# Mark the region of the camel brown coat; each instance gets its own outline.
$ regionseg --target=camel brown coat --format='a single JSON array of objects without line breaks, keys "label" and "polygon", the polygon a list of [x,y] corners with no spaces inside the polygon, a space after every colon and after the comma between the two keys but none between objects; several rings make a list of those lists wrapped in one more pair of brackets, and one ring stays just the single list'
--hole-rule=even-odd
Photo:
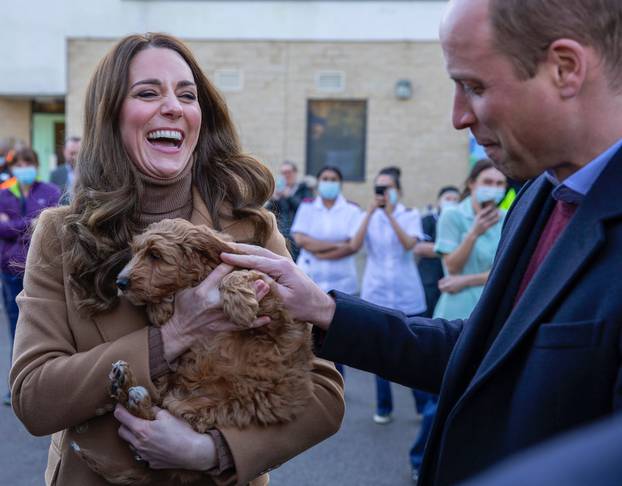
[{"label": "camel brown coat", "polygon": [[[114,464],[132,463],[133,457],[127,444],[117,434],[119,424],[111,413],[115,405],[106,393],[107,377],[112,363],[121,359],[129,362],[139,383],[156,392],[150,378],[147,321],[144,309],[135,307],[123,300],[113,311],[88,319],[78,314],[68,282],[68,268],[63,256],[61,230],[66,208],[55,208],[42,214],[35,229],[27,261],[23,292],[18,298],[20,313],[14,350],[14,361],[10,376],[14,411],[30,432],[38,436],[52,434],[45,480],[47,485],[78,486],[97,486],[108,484],[88,468],[71,450],[70,443],[74,441],[81,447],[106,453]],[[316,358],[313,370],[314,395],[306,410],[292,423],[268,427],[251,427],[243,430],[221,429],[234,458],[238,484],[264,485],[268,483],[266,472],[338,431],[344,413],[343,382],[331,363]],[[246,221],[223,221],[223,229],[237,241],[250,241],[252,228]],[[212,225],[208,212],[198,193],[194,189],[192,223]],[[270,250],[283,255],[287,254],[283,238],[275,229],[266,245]],[[222,484],[227,478],[214,478],[206,475],[205,480],[195,484]]]}]

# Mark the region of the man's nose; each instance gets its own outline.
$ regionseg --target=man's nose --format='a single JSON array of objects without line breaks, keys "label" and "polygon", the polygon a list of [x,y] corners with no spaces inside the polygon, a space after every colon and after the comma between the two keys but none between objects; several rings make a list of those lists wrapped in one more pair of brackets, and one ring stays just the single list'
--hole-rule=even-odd
[{"label": "man's nose", "polygon": [[459,130],[471,127],[475,124],[476,118],[471,106],[462,94],[456,93],[454,97],[454,100],[452,112],[452,123],[455,129]]},{"label": "man's nose", "polygon": [[125,291],[129,288],[130,284],[130,282],[127,276],[119,276],[116,281],[116,285],[121,291]]}]

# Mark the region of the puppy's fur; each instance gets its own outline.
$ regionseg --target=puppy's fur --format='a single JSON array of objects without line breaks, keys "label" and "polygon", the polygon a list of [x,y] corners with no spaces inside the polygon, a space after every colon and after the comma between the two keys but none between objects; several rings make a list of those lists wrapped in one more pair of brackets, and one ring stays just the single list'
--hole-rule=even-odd
[{"label": "puppy's fur", "polygon": [[[266,425],[291,421],[304,407],[312,394],[310,330],[306,324],[290,318],[278,299],[272,280],[264,274],[255,271],[237,270],[226,276],[220,286],[223,312],[240,330],[219,332],[195,345],[179,358],[176,370],[155,381],[160,396],[150,397],[146,389],[137,385],[127,363],[121,361],[114,364],[110,376],[110,394],[137,416],[153,421],[152,402],[185,420],[198,432],[203,433],[216,426],[245,428],[251,424]],[[224,251],[235,252],[228,244],[229,238],[204,226],[195,226],[184,220],[174,219],[151,224],[143,234],[135,237],[131,245],[133,257],[119,275],[118,282],[126,281],[124,296],[135,305],[145,305],[151,323],[156,326],[164,324],[173,314],[175,293],[181,289],[198,285],[220,262],[219,254]],[[201,473],[184,470],[155,471],[138,462],[135,468],[121,471],[76,444],[74,448],[90,467],[112,484],[148,484],[155,480],[168,480],[185,483],[200,479]],[[256,299],[253,284],[259,278],[271,285],[271,292],[258,303]],[[271,316],[271,324],[257,328],[249,327],[258,315]]]}]

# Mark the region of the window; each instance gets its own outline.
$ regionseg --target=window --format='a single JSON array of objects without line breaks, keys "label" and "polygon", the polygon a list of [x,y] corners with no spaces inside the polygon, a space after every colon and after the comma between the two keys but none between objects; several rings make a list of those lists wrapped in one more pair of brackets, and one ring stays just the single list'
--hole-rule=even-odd
[{"label": "window", "polygon": [[307,153],[306,174],[315,175],[323,165],[337,166],[342,172],[345,180],[352,181],[363,181],[365,174],[365,159],[367,102],[363,100],[309,100],[307,114]]}]

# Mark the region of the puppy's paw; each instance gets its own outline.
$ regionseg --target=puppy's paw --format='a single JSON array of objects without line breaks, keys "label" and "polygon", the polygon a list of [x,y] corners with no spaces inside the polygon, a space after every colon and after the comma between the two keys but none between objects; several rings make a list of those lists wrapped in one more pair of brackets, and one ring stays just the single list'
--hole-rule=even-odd
[{"label": "puppy's paw", "polygon": [[141,418],[149,420],[153,420],[155,416],[152,410],[152,401],[148,391],[143,386],[133,386],[128,391],[128,410],[133,414]]},{"label": "puppy's paw", "polygon": [[231,321],[244,329],[252,327],[252,323],[256,319],[259,308],[254,288],[254,281],[257,279],[251,279],[249,271],[237,271],[231,273],[224,277],[221,283],[220,288],[223,312]]},{"label": "puppy's paw", "polygon": [[110,396],[125,405],[127,400],[127,393],[129,388],[134,385],[134,378],[129,366],[125,361],[119,360],[113,364],[110,372],[108,376],[110,381],[109,386],[109,392]]}]

